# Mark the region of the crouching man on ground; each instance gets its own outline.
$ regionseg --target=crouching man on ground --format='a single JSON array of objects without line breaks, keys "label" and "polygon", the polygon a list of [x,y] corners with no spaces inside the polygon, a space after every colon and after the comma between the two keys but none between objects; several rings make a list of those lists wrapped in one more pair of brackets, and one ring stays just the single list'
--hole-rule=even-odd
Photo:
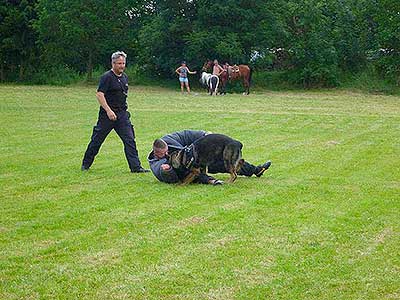
[{"label": "crouching man on ground", "polygon": [[[168,158],[168,154],[182,149],[189,146],[198,139],[206,135],[207,131],[185,130],[165,135],[161,138],[155,140],[153,144],[153,149],[149,154],[148,159],[152,173],[159,181],[167,183],[180,183],[188,174],[190,170],[182,169],[174,169],[169,163]],[[263,164],[256,166],[245,161],[238,174],[249,177],[253,175],[259,177],[263,175],[266,170],[270,167],[272,161],[268,161]],[[223,182],[212,177],[206,174],[200,174],[194,182],[196,183],[218,185],[223,184]],[[214,174],[217,173],[228,173],[224,165],[224,161],[222,161],[208,167],[208,173]]]}]

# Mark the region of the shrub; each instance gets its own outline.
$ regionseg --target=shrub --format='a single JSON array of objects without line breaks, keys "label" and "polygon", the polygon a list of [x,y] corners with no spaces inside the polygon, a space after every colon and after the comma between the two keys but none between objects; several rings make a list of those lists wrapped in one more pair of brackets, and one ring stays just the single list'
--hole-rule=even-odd
[{"label": "shrub", "polygon": [[71,68],[67,66],[53,66],[48,68],[44,67],[39,69],[34,73],[29,76],[27,81],[30,83],[35,84],[62,85],[66,85],[82,81],[83,76]]}]

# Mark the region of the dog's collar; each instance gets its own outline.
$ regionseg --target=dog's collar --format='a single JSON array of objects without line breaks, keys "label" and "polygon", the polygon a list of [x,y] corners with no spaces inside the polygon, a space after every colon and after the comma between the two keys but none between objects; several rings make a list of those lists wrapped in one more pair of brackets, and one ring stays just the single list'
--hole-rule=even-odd
[{"label": "dog's collar", "polygon": [[193,165],[194,163],[197,159],[197,155],[195,149],[195,147],[192,143],[191,145],[184,148],[183,150],[185,151],[186,157],[190,157],[190,158],[185,164],[185,168],[190,169]]}]

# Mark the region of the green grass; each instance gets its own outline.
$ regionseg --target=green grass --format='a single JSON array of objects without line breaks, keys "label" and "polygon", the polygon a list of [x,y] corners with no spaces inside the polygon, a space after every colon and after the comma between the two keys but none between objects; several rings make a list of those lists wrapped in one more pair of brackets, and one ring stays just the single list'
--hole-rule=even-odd
[{"label": "green grass", "polygon": [[[205,95],[182,96],[176,91],[153,88],[131,88],[129,100],[141,161],[147,166],[146,157],[154,139],[170,132],[187,128],[207,130],[227,134],[243,142],[243,154],[248,161],[258,164],[268,159],[273,161],[271,169],[261,178],[239,178],[234,185],[215,186],[193,185],[184,187],[159,183],[151,174],[130,174],[121,144],[115,133],[109,135],[89,173],[80,172],[81,160],[97,117],[97,105],[94,95],[95,87],[4,86],[0,87],[0,180],[1,196],[0,235],[0,299],[347,299],[400,299],[400,97],[369,95],[340,91],[255,93],[247,97],[238,94],[221,97],[209,97]],[[218,174],[217,178],[228,179],[227,174]]]}]

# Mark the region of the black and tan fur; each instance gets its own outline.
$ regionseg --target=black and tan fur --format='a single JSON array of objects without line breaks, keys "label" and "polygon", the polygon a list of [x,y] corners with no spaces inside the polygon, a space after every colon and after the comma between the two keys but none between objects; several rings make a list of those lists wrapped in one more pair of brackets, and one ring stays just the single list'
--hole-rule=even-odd
[{"label": "black and tan fur", "polygon": [[237,179],[237,174],[244,162],[241,150],[243,146],[242,143],[225,135],[219,134],[209,134],[199,139],[192,144],[193,150],[193,155],[188,155],[186,151],[182,150],[175,152],[170,155],[170,164],[175,168],[187,167],[190,172],[181,183],[185,185],[190,183],[201,173],[207,173],[207,167],[218,162],[223,161],[227,172],[231,175],[228,182],[232,183]]}]

